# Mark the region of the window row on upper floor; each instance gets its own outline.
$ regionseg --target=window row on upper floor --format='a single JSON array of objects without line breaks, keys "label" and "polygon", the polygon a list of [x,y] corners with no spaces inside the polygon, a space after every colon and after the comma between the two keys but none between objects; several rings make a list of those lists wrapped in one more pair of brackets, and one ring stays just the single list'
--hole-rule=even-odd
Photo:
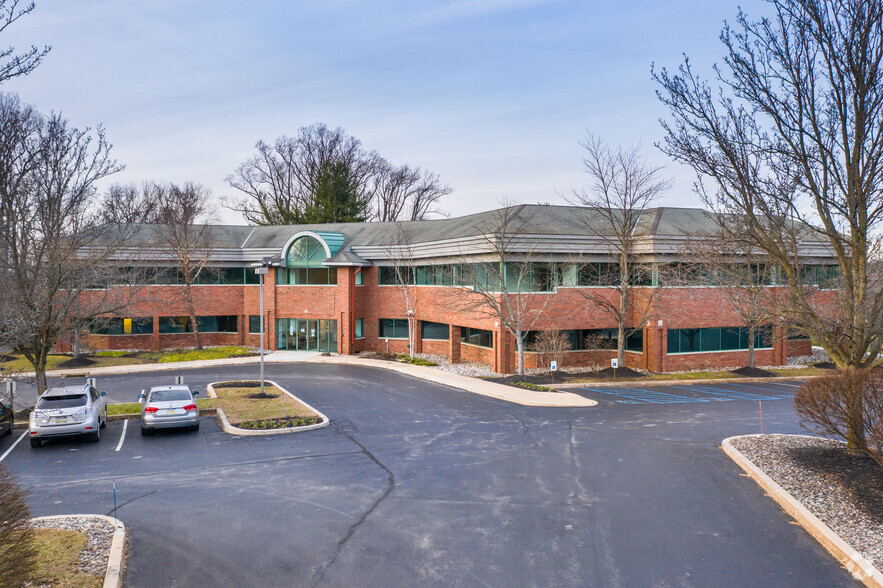
[{"label": "window row on upper floor", "polygon": [[[415,285],[476,287],[490,291],[501,291],[504,283],[507,291],[536,292],[548,292],[560,287],[606,287],[619,285],[621,278],[618,263],[573,263],[531,262],[527,263],[507,263],[502,265],[489,263],[427,265],[408,267],[380,266],[379,271],[379,285]],[[716,286],[739,283],[765,285],[783,284],[779,268],[757,264],[735,265],[725,271],[720,269],[713,271],[701,264],[689,263],[633,264],[626,271],[630,283],[635,286]],[[836,287],[839,281],[839,267],[835,265],[808,265],[801,268],[802,282],[808,286],[814,285],[824,289]]]}]

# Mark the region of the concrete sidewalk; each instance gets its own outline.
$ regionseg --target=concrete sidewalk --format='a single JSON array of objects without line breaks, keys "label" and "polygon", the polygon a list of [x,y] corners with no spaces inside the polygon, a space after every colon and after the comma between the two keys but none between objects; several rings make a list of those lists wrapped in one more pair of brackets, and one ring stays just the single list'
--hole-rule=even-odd
[{"label": "concrete sidewalk", "polygon": [[[161,363],[150,363],[89,368],[88,366],[76,369],[52,370],[47,372],[47,377],[87,377],[118,374],[193,369],[221,366],[256,364],[260,363],[260,355],[254,356],[208,360]],[[305,361],[320,354],[317,352],[295,351],[276,351],[265,354],[264,360],[266,364],[275,363],[289,363]],[[34,377],[34,372],[24,372],[20,375]]]},{"label": "concrete sidewalk", "polygon": [[344,355],[342,356],[317,356],[307,361],[318,363],[325,363],[354,365],[392,370],[421,379],[463,390],[476,394],[526,406],[547,407],[589,407],[598,405],[596,401],[568,392],[542,392],[523,389],[447,372],[429,367],[391,361],[376,360]]}]

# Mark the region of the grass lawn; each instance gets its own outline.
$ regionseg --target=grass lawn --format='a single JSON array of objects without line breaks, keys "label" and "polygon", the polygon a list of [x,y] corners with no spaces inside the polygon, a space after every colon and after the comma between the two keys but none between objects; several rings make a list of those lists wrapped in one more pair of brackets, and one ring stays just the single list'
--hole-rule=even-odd
[{"label": "grass lawn", "polygon": [[297,417],[319,417],[316,413],[273,386],[269,384],[265,386],[265,394],[270,398],[250,398],[261,393],[259,387],[238,387],[236,382],[232,382],[227,385],[216,385],[215,389],[218,399],[207,399],[215,407],[222,408],[232,425],[236,425],[244,422]]},{"label": "grass lawn", "polygon": [[[215,359],[256,355],[255,351],[251,348],[239,346],[225,346],[202,349],[198,351],[190,349],[180,349],[157,352],[143,352],[130,356],[130,352],[120,351],[102,351],[86,356],[94,362],[88,366],[67,369],[87,370],[91,368],[125,365],[132,365],[150,363],[161,363]],[[0,364],[3,370],[33,372],[32,364],[21,355],[12,355],[13,359]],[[47,370],[66,369],[58,365],[73,358],[69,355],[50,355],[47,362]]]},{"label": "grass lawn", "polygon": [[[136,414],[140,414],[141,410],[141,404],[137,402],[133,402],[129,403],[109,404],[107,406],[107,416]],[[214,399],[197,399],[197,404],[200,409],[214,408]]]},{"label": "grass lawn", "polygon": [[36,559],[36,569],[30,580],[32,586],[52,586],[56,588],[71,588],[102,587],[104,582],[104,576],[86,575],[78,570],[76,564],[82,550],[87,543],[86,535],[77,531],[41,528],[34,530],[34,540],[38,555]]}]

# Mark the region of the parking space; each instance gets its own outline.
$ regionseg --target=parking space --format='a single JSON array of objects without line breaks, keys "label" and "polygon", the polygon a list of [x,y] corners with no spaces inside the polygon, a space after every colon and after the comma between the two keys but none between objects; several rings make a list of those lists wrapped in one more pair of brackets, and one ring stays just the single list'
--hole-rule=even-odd
[{"label": "parking space", "polygon": [[799,380],[783,382],[770,382],[703,384],[691,384],[656,386],[586,387],[574,390],[603,404],[671,404],[731,401],[767,401],[792,399],[795,390],[802,384]]}]

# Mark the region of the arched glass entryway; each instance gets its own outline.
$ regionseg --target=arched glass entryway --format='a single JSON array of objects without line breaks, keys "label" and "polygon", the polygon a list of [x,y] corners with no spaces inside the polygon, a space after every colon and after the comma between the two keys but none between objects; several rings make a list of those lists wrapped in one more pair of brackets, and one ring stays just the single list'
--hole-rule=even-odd
[{"label": "arched glass entryway", "polygon": [[[283,253],[286,267],[277,269],[277,284],[308,287],[315,286],[337,287],[337,272],[335,267],[324,266],[323,262],[338,251],[344,237],[337,233],[321,233],[305,232],[294,236]],[[337,321],[333,319],[315,318],[278,318],[277,323],[277,349],[286,350],[329,352],[338,352]],[[277,296],[297,296],[301,289],[296,288],[277,291]],[[333,292],[329,290],[329,296],[333,296]]]}]

